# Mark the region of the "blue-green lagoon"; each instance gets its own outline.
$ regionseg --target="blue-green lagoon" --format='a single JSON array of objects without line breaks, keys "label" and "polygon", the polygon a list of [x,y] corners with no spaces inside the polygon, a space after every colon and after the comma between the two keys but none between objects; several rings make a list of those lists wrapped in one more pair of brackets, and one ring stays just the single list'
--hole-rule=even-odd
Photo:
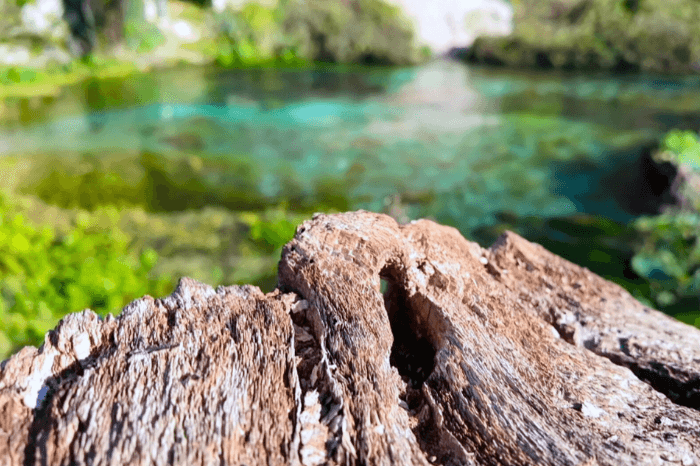
[{"label": "blue-green lagoon", "polygon": [[[389,212],[402,219],[425,217],[458,227],[467,237],[488,244],[505,228],[514,229],[557,252],[622,283],[635,282],[627,264],[631,254],[628,222],[643,213],[655,213],[663,203],[672,201],[666,190],[670,175],[652,164],[649,155],[662,135],[671,128],[698,128],[700,120],[700,79],[523,72],[472,67],[456,62],[436,61],[421,67],[404,69],[264,69],[230,70],[188,67],[78,85],[53,98],[10,99],[0,102],[0,154],[26,160],[25,171],[3,183],[51,199],[64,177],[98,169],[142,191],[111,193],[130,201],[147,191],[147,207],[154,211],[188,210],[215,204],[239,211],[283,205],[292,211],[362,209]],[[90,199],[76,199],[75,204],[91,207]],[[73,204],[64,192],[59,203]]]}]

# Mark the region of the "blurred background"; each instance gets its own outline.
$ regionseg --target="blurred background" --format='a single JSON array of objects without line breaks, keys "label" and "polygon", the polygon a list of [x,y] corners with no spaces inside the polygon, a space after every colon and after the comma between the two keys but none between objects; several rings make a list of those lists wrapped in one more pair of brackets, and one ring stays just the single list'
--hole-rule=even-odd
[{"label": "blurred background", "polygon": [[505,230],[514,231],[628,289],[639,301],[700,327],[700,4],[695,0],[262,0],[0,0],[0,358],[27,344],[37,345],[64,314],[89,308],[104,315],[145,294],[168,295],[181,275],[215,285],[252,283],[267,291],[274,289],[281,248],[293,236],[296,226],[314,213],[364,209],[387,213],[402,223],[424,217],[458,228],[467,238],[487,247]]}]

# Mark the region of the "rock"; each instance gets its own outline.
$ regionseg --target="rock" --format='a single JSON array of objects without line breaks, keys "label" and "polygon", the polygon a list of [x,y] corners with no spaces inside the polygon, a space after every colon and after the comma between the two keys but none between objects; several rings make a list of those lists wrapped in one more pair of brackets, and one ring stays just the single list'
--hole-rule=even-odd
[{"label": "rock", "polygon": [[513,29],[513,9],[510,3],[503,0],[435,0],[428,2],[417,0],[389,0],[389,2],[399,7],[414,23],[416,32],[416,39],[420,45],[427,45],[435,55],[444,55],[456,49],[461,49],[471,46],[476,38],[480,36],[497,37],[510,34]]},{"label": "rock", "polygon": [[515,8],[515,27],[512,34],[504,38],[485,37],[477,40],[466,56],[470,61],[519,67],[575,69],[602,69],[620,71],[642,70],[660,72],[684,73],[700,71],[700,47],[697,39],[700,35],[700,24],[695,20],[700,14],[700,4],[692,0],[665,1],[661,0],[543,0],[523,0],[513,3]]},{"label": "rock", "polygon": [[0,365],[0,452],[7,464],[271,464],[611,464],[697,464],[700,458],[700,364],[700,331],[641,305],[619,287],[509,232],[487,250],[463,238],[456,230],[423,220],[400,226],[389,216],[357,212],[337,215],[318,215],[298,227],[295,238],[285,246],[279,266],[278,289],[266,295],[250,285],[212,288],[184,277],[172,295],[158,300],[147,296],[128,305],[119,317],[100,320],[91,310],[67,316],[47,335],[42,349],[26,348]]}]

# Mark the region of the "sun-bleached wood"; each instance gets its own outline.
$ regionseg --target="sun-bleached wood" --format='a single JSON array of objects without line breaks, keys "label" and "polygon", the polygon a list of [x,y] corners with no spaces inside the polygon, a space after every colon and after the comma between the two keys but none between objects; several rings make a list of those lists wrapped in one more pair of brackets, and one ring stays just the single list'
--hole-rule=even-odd
[{"label": "sun-bleached wood", "polygon": [[89,310],[68,316],[47,336],[41,349],[26,348],[0,365],[0,463],[10,465],[135,464],[295,464],[439,464],[450,465],[533,464],[572,465],[700,464],[700,331],[641,305],[621,288],[509,232],[487,250],[465,239],[454,229],[423,220],[400,226],[388,216],[363,212],[334,215],[319,215],[299,226],[294,239],[282,250],[278,288],[267,296],[251,285],[213,288],[185,277],[171,296],[161,299],[145,297],[128,305],[119,317],[101,319]]}]

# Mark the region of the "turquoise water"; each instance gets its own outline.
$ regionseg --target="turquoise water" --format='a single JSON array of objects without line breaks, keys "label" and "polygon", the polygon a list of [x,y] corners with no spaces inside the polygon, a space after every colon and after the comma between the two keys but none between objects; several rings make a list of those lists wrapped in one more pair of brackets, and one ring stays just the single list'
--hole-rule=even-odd
[{"label": "turquoise water", "polygon": [[[469,67],[460,63],[439,61],[419,68],[346,71],[320,70],[227,70],[192,68],[155,72],[126,79],[97,81],[66,89],[58,98],[6,100],[0,104],[0,154],[52,154],[69,157],[82,154],[154,152],[176,158],[194,155],[205,158],[236,157],[257,166],[256,193],[273,203],[278,199],[322,196],[330,190],[347,200],[348,207],[393,212],[408,218],[428,217],[456,226],[467,235],[486,242],[494,238],[500,224],[527,231],[521,220],[581,218],[581,214],[607,219],[622,224],[659,206],[648,189],[638,162],[664,132],[673,127],[696,127],[700,119],[700,82],[697,78],[619,77],[510,72]],[[567,243],[566,234],[549,226],[540,228],[534,237]]]}]

